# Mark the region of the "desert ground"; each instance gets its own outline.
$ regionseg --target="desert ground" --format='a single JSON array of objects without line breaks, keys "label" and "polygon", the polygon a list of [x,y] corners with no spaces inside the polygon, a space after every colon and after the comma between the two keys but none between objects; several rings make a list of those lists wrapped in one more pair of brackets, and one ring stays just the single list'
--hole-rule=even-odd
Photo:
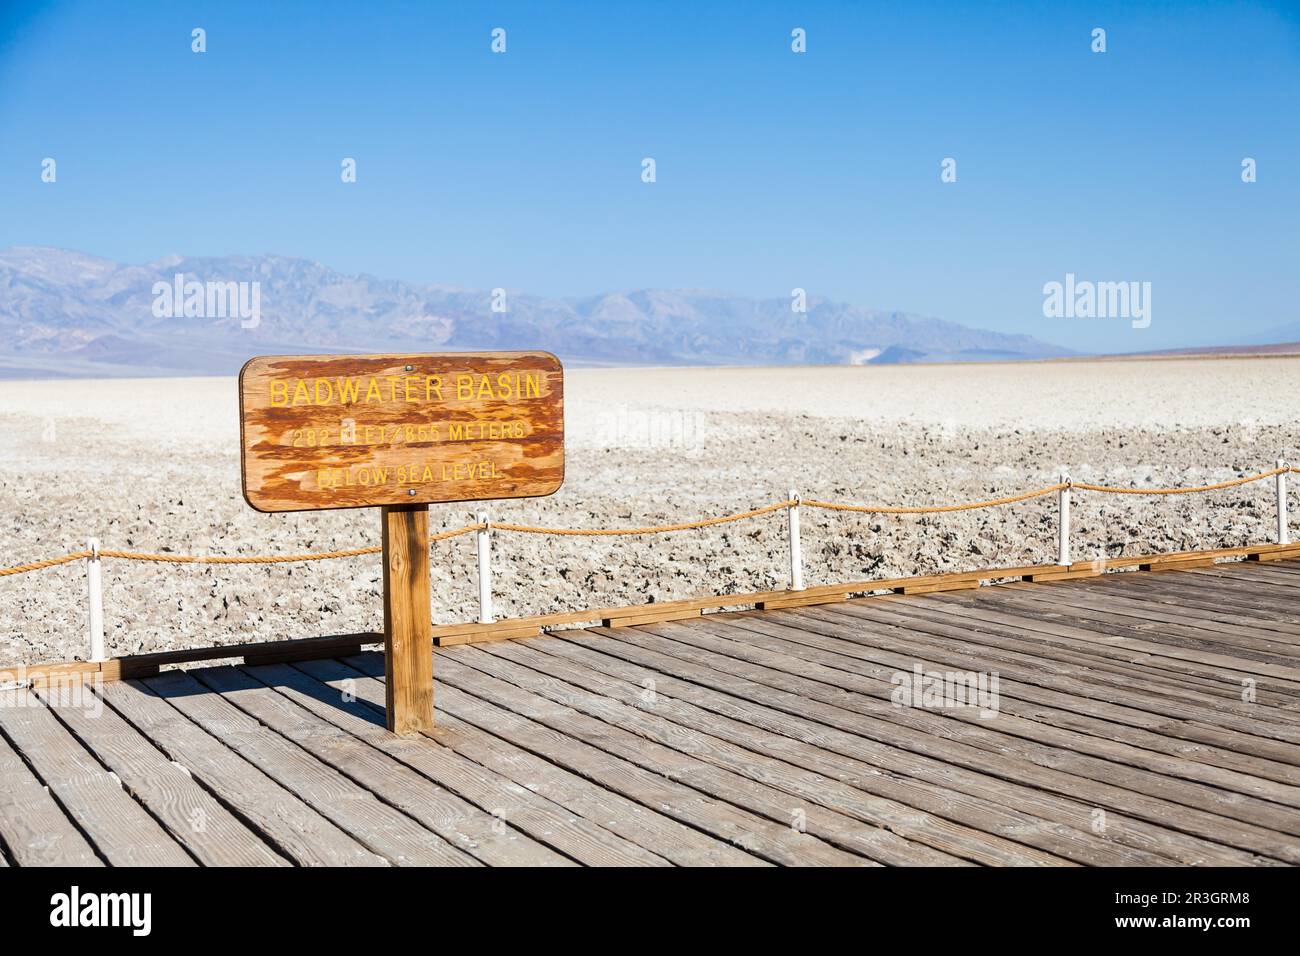
[{"label": "desert ground", "polygon": [[[847,368],[570,370],[567,374],[567,480],[550,499],[431,506],[433,528],[462,526],[482,507],[498,520],[577,527],[646,525],[736,512],[783,498],[792,487],[805,497],[884,505],[953,503],[998,496],[1054,482],[1064,468],[1077,480],[1128,487],[1202,484],[1271,468],[1278,457],[1300,458],[1300,357],[1268,357]],[[371,509],[275,515],[254,512],[240,494],[237,396],[234,378],[0,381],[0,568],[79,550],[95,535],[103,547],[184,554],[270,554],[350,548],[379,542],[379,514]],[[375,555],[302,564],[244,567],[105,561],[105,614],[110,654],[382,629],[379,558]],[[605,539],[551,538],[498,533],[494,539],[495,599],[502,617],[783,587],[789,582],[784,515],[774,514],[736,524],[651,537]],[[1055,560],[1056,504],[1052,497],[1006,507],[925,517],[803,512],[804,570],[809,584]],[[1166,498],[1075,493],[1072,528],[1076,558],[1228,546],[1273,540],[1275,518],[1272,481],[1224,491]],[[66,660],[86,655],[84,561],[0,579],[0,664]],[[477,612],[473,537],[433,545],[433,614],[437,623],[471,620]]]}]

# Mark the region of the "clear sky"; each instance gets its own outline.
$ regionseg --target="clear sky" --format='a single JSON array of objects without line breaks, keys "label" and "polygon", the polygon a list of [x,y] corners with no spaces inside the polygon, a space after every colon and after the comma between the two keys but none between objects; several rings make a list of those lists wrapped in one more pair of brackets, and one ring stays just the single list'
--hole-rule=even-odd
[{"label": "clear sky", "polygon": [[[192,255],[271,252],[315,259],[341,271],[479,288],[506,287],[553,296],[642,288],[705,288],[749,295],[788,297],[793,287],[866,306],[917,312],[1092,350],[1126,351],[1228,341],[1300,319],[1300,2],[1212,3],[564,3],[0,2],[0,245],[48,244],[141,263],[175,251]],[[1151,327],[1138,330],[1122,319],[1044,318],[1042,285],[1070,273],[1082,280],[1151,282]],[[342,158],[356,158],[357,183],[340,182]],[[57,183],[40,182],[43,158],[57,159]],[[492,28],[506,29],[506,54],[490,51]],[[206,29],[207,53],[191,52],[192,28]],[[1257,183],[1242,183],[1242,158],[1257,160]],[[806,29],[807,53],[791,52],[793,28]],[[944,158],[956,159],[957,182],[939,181]],[[655,158],[657,182],[642,183],[642,158]],[[1091,52],[1093,28],[1106,29],[1106,53]]]}]

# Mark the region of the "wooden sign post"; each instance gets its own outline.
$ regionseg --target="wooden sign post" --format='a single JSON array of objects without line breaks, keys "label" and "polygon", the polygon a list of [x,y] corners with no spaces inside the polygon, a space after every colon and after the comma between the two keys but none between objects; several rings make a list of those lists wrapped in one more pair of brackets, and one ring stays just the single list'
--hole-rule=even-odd
[{"label": "wooden sign post", "polygon": [[387,726],[390,731],[404,735],[430,731],[433,726],[432,648],[429,571],[428,504],[382,506],[383,582]]},{"label": "wooden sign post", "polygon": [[544,351],[343,356],[267,356],[251,359],[240,373],[242,476],[244,499],[258,511],[279,512],[377,506],[381,507],[387,723],[395,734],[415,734],[433,728],[432,644],[429,575],[428,503],[543,496],[559,490],[564,478],[563,371],[558,358]]}]

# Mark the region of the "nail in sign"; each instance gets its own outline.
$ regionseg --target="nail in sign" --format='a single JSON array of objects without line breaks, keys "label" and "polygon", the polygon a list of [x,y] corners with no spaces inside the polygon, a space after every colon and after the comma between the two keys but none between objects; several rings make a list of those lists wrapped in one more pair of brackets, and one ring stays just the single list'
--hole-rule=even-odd
[{"label": "nail in sign", "polygon": [[262,512],[277,512],[543,496],[559,490],[564,474],[563,370],[560,361],[548,352],[486,352],[395,355],[328,355],[264,356],[251,359],[240,372],[240,394],[243,490],[249,505]]}]

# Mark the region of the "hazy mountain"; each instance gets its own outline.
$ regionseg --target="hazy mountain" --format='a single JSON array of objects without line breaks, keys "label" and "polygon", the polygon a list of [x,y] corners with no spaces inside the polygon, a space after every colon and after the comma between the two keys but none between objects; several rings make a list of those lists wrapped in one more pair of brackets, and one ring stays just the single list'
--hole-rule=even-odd
[{"label": "hazy mountain", "polygon": [[1263,333],[1253,335],[1241,340],[1242,345],[1268,345],[1276,343],[1293,343],[1300,342],[1300,321],[1294,321],[1276,326]]},{"label": "hazy mountain", "polygon": [[[393,350],[548,349],[573,364],[858,364],[878,362],[1036,358],[1066,354],[1066,350],[1024,336],[995,333],[910,314],[867,309],[810,296],[806,313],[793,313],[789,299],[755,299],[695,290],[644,290],[566,299],[545,298],[511,290],[505,294],[505,312],[492,310],[492,292],[340,274],[316,262],[270,255],[197,258],[173,256],[145,265],[126,265],[79,253],[45,247],[16,247],[0,252],[0,377],[231,373],[253,354],[289,352],[371,352]],[[251,299],[253,285],[245,286],[246,305],[260,305],[257,327],[218,299],[195,297],[190,315],[171,290],[179,273],[182,283],[256,283],[257,300]],[[155,295],[155,284],[164,283],[169,291]]]}]

